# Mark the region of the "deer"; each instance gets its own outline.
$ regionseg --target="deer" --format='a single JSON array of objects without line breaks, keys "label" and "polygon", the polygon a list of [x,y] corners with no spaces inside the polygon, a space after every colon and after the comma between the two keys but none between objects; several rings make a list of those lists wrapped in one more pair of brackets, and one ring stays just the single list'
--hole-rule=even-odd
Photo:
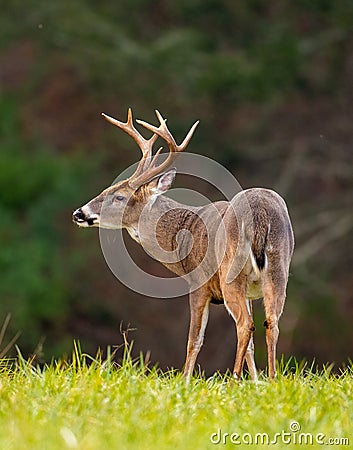
[{"label": "deer", "polygon": [[[258,375],[254,357],[254,326],[252,304],[254,300],[263,299],[265,315],[265,333],[269,379],[276,378],[276,350],[279,334],[279,322],[285,303],[290,263],[294,247],[294,235],[287,207],[283,198],[273,190],[257,187],[239,191],[231,201],[222,200],[202,206],[187,206],[164,195],[171,187],[176,175],[176,169],[172,165],[178,155],[186,149],[199,122],[194,123],[181,144],[177,144],[162,115],[156,111],[159,126],[140,120],[135,121],[153,135],[147,140],[135,127],[130,108],[126,122],[121,122],[103,113],[106,120],[126,133],[136,142],[142,152],[142,156],[134,173],[129,177],[105,189],[97,196],[72,214],[73,222],[82,227],[97,227],[109,229],[126,229],[133,239],[147,248],[148,253],[178,276],[184,277],[189,287],[189,298],[190,318],[185,363],[183,373],[187,383],[191,381],[197,357],[203,344],[211,303],[223,304],[235,323],[237,339],[233,376],[237,381],[241,378],[245,360],[251,380],[258,381]],[[157,163],[162,148],[153,153],[153,144],[160,137],[168,147],[168,154],[161,163]],[[173,259],[162,259],[163,251],[178,256]],[[153,240],[151,236],[151,229],[155,235]]]}]

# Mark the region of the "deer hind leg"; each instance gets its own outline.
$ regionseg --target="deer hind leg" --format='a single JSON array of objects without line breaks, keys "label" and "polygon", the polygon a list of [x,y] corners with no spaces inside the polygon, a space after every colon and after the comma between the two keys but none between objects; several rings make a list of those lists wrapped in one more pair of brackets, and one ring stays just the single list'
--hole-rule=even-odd
[{"label": "deer hind leg", "polygon": [[[236,379],[240,378],[243,367],[245,356],[249,362],[249,370],[257,372],[253,358],[253,343],[251,343],[252,336],[254,329],[254,324],[246,303],[245,290],[243,287],[238,284],[233,282],[233,283],[226,285],[223,291],[225,305],[228,311],[235,321],[237,332],[237,347],[234,367],[233,374]],[[254,372],[251,376],[255,376]]]},{"label": "deer hind leg", "polygon": [[[253,333],[250,338],[248,346],[246,351],[245,358],[250,375],[250,376],[253,381],[257,381],[258,379],[256,366],[254,356],[254,348]],[[252,319],[253,314],[252,313],[252,303],[251,301],[247,299],[246,302],[249,313]]]},{"label": "deer hind leg", "polygon": [[184,370],[184,376],[186,379],[187,383],[189,383],[195,364],[198,355],[203,343],[205,330],[208,320],[210,299],[206,292],[202,289],[193,292],[189,294],[190,311],[190,320],[186,360]]},{"label": "deer hind leg", "polygon": [[268,374],[271,379],[275,378],[276,374],[276,349],[278,340],[279,332],[278,322],[283,310],[286,294],[286,278],[284,277],[278,283],[279,275],[277,272],[276,277],[276,284],[270,276],[267,276],[264,281],[263,287],[265,314],[266,319],[264,323],[266,330],[266,340],[268,356]]}]

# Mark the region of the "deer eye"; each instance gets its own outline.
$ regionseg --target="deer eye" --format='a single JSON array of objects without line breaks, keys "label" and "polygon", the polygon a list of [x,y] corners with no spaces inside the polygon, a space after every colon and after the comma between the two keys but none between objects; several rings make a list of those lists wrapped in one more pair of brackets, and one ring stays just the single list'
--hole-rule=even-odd
[{"label": "deer eye", "polygon": [[116,195],[114,199],[117,201],[121,201],[125,199],[125,197],[119,194],[117,195]]}]

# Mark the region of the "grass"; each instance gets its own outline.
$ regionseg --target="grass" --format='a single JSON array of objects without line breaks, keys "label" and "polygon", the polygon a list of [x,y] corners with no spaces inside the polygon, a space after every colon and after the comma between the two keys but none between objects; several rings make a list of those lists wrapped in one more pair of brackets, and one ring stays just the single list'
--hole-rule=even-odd
[{"label": "grass", "polygon": [[[142,360],[133,362],[127,350],[123,362],[120,366],[98,357],[92,358],[82,354],[76,344],[71,363],[58,361],[41,368],[35,366],[33,362],[24,360],[21,355],[14,361],[2,359],[0,363],[0,449],[28,449],[44,450],[81,449],[206,449],[243,447],[250,448],[260,448],[265,435],[260,436],[255,433],[267,433],[271,441],[277,433],[289,433],[277,437],[277,444],[264,446],[279,448],[323,448],[316,440],[318,433],[320,441],[327,443],[330,438],[337,438],[335,448],[349,448],[353,443],[352,427],[353,409],[353,367],[348,368],[339,376],[331,374],[329,369],[324,369],[319,373],[312,369],[298,366],[293,370],[283,366],[277,381],[271,382],[264,378],[257,384],[244,380],[235,383],[230,377],[217,375],[207,379],[202,377],[194,378],[190,385],[186,385],[181,375],[176,372],[163,373],[155,368],[149,370]],[[310,443],[312,435],[313,445],[302,444]],[[293,429],[300,426],[299,432]]]}]

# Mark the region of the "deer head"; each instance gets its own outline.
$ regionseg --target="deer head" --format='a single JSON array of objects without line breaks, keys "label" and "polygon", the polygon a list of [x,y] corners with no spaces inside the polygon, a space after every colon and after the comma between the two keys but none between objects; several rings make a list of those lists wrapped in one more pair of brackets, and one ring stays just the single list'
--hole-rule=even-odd
[{"label": "deer head", "polygon": [[[185,150],[199,122],[198,121],[193,125],[182,143],[178,146],[166,125],[166,121],[158,111],[155,112],[160,123],[159,128],[140,120],[136,122],[154,133],[150,139],[145,139],[134,127],[131,108],[129,110],[126,124],[117,120],[105,114],[102,114],[105,119],[125,132],[135,140],[142,152],[142,157],[135,172],[127,179],[119,182],[105,189],[96,197],[73,213],[73,222],[82,227],[98,227],[112,229],[127,228],[132,229],[137,225],[141,212],[148,203],[153,204],[157,197],[169,189],[175,177],[176,169],[170,167],[178,154]],[[153,156],[153,145],[159,136],[166,142],[169,148],[169,152],[166,159],[162,163],[157,164],[158,158],[163,148],[160,148]]]}]

